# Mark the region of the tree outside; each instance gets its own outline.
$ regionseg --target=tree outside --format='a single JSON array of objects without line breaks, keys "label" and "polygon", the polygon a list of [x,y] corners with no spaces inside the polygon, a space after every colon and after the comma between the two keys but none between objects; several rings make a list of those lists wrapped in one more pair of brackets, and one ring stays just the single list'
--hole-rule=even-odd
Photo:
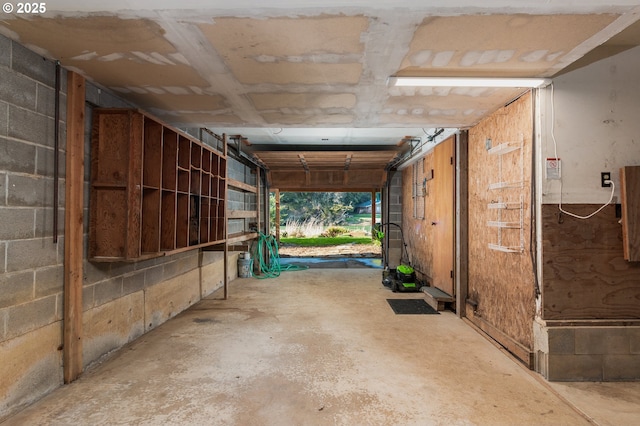
[{"label": "tree outside", "polygon": [[[327,235],[337,236],[342,228],[344,234],[351,233],[359,236],[370,235],[371,221],[371,193],[339,192],[285,192],[280,194],[280,217],[281,237],[309,237],[321,235]],[[275,193],[270,193],[270,205],[271,225],[275,228]],[[367,210],[366,205],[370,206],[367,212],[362,212]]]}]

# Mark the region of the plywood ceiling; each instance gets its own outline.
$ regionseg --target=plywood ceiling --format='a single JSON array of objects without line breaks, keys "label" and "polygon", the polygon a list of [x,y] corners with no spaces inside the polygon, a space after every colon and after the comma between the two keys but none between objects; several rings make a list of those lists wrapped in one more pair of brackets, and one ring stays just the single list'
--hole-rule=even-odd
[{"label": "plywood ceiling", "polygon": [[[522,90],[512,89],[392,88],[387,86],[387,77],[401,75],[458,76],[511,76],[548,77],[640,44],[638,0],[583,0],[579,2],[526,0],[489,0],[479,3],[475,0],[331,0],[272,0],[269,4],[255,0],[236,0],[232,2],[148,0],[99,2],[60,0],[47,3],[47,13],[39,15],[4,14],[0,19],[0,33],[76,71],[174,125],[207,127],[217,132],[242,132],[255,145],[296,147],[308,143],[330,146],[381,144],[394,147],[405,134],[423,139],[436,128],[467,128],[519,95]],[[382,129],[386,139],[359,136],[347,129]],[[326,137],[330,129],[345,129],[343,137]]]}]

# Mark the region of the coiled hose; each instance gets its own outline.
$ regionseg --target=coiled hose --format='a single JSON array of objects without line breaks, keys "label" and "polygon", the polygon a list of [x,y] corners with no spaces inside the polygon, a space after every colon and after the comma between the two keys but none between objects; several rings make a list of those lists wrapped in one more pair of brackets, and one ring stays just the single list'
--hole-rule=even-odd
[{"label": "coiled hose", "polygon": [[278,243],[273,235],[266,235],[262,233],[259,233],[257,253],[257,259],[259,259],[259,275],[254,276],[259,279],[274,278],[279,276],[282,271],[296,271],[308,269],[308,266],[287,265],[283,267],[281,264],[278,249]]}]

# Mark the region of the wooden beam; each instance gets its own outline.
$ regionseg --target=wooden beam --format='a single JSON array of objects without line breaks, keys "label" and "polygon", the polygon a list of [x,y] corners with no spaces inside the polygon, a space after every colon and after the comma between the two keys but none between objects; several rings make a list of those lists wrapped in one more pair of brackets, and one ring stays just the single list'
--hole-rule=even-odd
[{"label": "wooden beam", "polygon": [[231,219],[239,219],[256,218],[258,217],[258,213],[257,211],[249,210],[232,210],[228,212],[228,218]]},{"label": "wooden beam", "polygon": [[[229,244],[233,244],[246,241],[251,240],[258,238],[258,233],[254,232],[240,232],[242,233],[234,234],[230,234],[227,239]],[[230,250],[233,246],[229,246]]]},{"label": "wooden beam", "polygon": [[248,192],[255,193],[257,192],[257,187],[252,185],[247,184],[243,182],[235,180],[236,179],[227,178],[227,184],[232,187],[234,188],[241,189]]},{"label": "wooden beam", "polygon": [[82,313],[83,303],[82,299],[83,279],[83,218],[84,196],[84,147],[85,113],[85,79],[75,72],[69,71],[67,89],[67,122],[65,204],[64,280],[64,325],[63,348],[63,374],[65,383],[70,383],[79,377],[83,370],[82,345]]}]

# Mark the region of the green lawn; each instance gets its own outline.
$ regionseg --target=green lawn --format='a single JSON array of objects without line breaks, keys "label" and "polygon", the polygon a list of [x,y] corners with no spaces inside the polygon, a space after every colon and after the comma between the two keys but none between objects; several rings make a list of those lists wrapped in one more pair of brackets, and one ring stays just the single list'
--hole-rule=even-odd
[{"label": "green lawn", "polygon": [[372,240],[371,237],[359,237],[339,236],[337,237],[315,237],[309,238],[281,237],[280,241],[284,244],[289,244],[306,247],[317,247],[332,246],[344,244],[372,244]]}]

